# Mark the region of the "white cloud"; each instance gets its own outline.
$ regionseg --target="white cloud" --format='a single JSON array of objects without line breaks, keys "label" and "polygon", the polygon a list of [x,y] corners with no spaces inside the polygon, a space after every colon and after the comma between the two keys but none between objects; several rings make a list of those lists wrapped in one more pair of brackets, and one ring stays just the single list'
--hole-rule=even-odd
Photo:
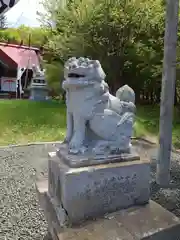
[{"label": "white cloud", "polygon": [[30,26],[37,26],[39,23],[37,19],[37,11],[43,11],[43,7],[40,3],[40,0],[20,0],[15,6],[6,13],[7,18],[10,25],[15,26],[22,24],[24,24]]}]

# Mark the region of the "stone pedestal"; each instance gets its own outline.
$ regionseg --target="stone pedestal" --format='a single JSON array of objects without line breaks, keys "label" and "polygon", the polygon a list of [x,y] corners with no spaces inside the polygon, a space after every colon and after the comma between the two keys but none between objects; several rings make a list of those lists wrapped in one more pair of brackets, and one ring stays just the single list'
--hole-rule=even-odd
[{"label": "stone pedestal", "polygon": [[41,86],[36,87],[38,86],[36,86],[34,86],[30,88],[30,98],[31,100],[40,101],[46,101],[48,96],[48,88]]},{"label": "stone pedestal", "polygon": [[153,202],[148,203],[150,194],[149,185],[150,176],[149,161],[142,159],[140,160],[139,156],[134,152],[102,157],[90,156],[73,156],[68,154],[65,145],[61,145],[60,150],[56,152],[49,153],[49,168],[48,181],[42,181],[37,183],[37,192],[40,204],[44,211],[48,223],[49,231],[53,240],[82,240],[107,240],[111,239],[134,240],[146,239],[153,240],[164,238],[175,240],[180,232],[180,220]]},{"label": "stone pedestal", "polygon": [[30,99],[32,100],[39,101],[43,101],[47,100],[48,96],[48,91],[49,91],[47,83],[45,79],[45,76],[44,75],[40,75],[38,76],[37,76],[33,78],[29,89],[30,91]]},{"label": "stone pedestal", "polygon": [[78,225],[74,226],[68,225],[68,221],[66,213],[61,208],[57,207],[56,202],[53,197],[50,196],[48,192],[48,185],[47,181],[42,181],[37,184],[37,192],[39,200],[41,206],[44,210],[45,216],[48,223],[48,229],[50,234],[52,238],[48,239],[49,240],[111,240],[109,239],[124,240],[178,240],[180,235],[180,220],[171,213],[166,210],[156,203],[152,201],[142,206],[138,206],[129,208],[125,210],[117,211],[106,215],[96,219],[96,220],[87,221]]},{"label": "stone pedestal", "polygon": [[[49,153],[49,183],[48,190],[49,194],[57,199],[66,211],[69,218],[72,223],[76,223],[84,220],[98,217],[110,212],[129,207],[133,205],[146,204],[149,200],[149,185],[150,175],[149,162],[139,160],[139,155],[131,154],[118,155],[122,162],[117,162],[117,156],[109,156],[109,159],[102,159],[98,161],[108,162],[108,164],[103,162],[98,165],[93,165],[99,160],[87,159],[89,166],[86,165],[85,157],[79,157],[79,161],[72,163],[70,158],[67,153],[62,154],[60,158],[57,153]],[[82,167],[70,167],[68,164],[67,158],[72,165],[76,163]],[[132,155],[136,156],[135,161],[127,161],[127,155],[132,159]],[[78,157],[74,155],[74,159]],[[126,159],[124,162],[122,158]]]}]

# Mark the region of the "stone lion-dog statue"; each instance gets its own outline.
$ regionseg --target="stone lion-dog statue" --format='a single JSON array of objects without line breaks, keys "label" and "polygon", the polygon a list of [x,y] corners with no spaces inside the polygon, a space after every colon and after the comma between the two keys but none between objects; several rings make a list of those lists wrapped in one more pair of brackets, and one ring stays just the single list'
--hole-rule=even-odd
[{"label": "stone lion-dog statue", "polygon": [[67,128],[66,137],[64,143],[67,143],[69,153],[76,154],[81,154],[87,151],[92,151],[96,154],[103,154],[107,152],[110,154],[117,151],[124,152],[129,151],[131,144],[131,139],[133,127],[135,108],[135,95],[133,90],[127,84],[117,90],[116,96],[110,95],[108,85],[105,81],[106,76],[99,61],[81,57],[79,58],[72,57],[65,63],[64,70],[64,79],[62,86],[66,93],[67,117]]}]

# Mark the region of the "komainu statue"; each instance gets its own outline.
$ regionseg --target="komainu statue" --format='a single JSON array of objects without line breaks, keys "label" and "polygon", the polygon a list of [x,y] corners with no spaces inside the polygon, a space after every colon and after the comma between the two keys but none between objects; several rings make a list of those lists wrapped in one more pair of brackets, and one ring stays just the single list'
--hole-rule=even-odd
[{"label": "komainu statue", "polygon": [[108,85],[105,81],[106,76],[99,61],[81,57],[79,58],[72,57],[65,63],[64,76],[65,80],[63,82],[62,86],[66,93],[67,117],[67,131],[65,141],[64,141],[68,146],[69,153],[76,154],[83,154],[86,152],[92,152],[97,155],[106,153],[111,154],[119,152],[126,152],[130,150],[135,110],[135,95],[133,90],[129,86],[125,85],[116,91],[116,96],[110,95]]}]

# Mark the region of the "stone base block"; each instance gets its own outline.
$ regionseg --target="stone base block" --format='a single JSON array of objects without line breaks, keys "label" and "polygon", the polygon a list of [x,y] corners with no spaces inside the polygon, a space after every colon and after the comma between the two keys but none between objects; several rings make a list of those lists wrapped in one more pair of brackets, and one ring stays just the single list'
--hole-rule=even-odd
[{"label": "stone base block", "polygon": [[71,168],[54,153],[51,152],[49,162],[49,194],[58,200],[66,211],[69,218],[72,223],[76,223],[86,219],[92,219],[108,213],[129,207],[135,205],[144,204],[148,202],[150,193],[149,186],[150,175],[149,162],[138,160],[105,164],[95,165],[87,167]]},{"label": "stone base block", "polygon": [[66,144],[60,144],[59,149],[57,152],[57,156],[70,167],[75,168],[84,167],[88,167],[94,165],[106,164],[120,162],[124,162],[131,161],[140,160],[140,157],[132,146],[128,152],[122,152],[118,153],[110,154],[106,152],[105,151],[103,155],[97,155],[92,153],[92,149],[90,152],[85,152],[84,154],[76,155],[70,154],[68,149],[68,145]]},{"label": "stone base block", "polygon": [[67,226],[62,227],[58,217],[57,216],[57,212],[47,192],[47,182],[42,183],[37,183],[37,190],[41,206],[44,210],[46,218],[48,222],[49,227],[49,231],[51,235],[53,240],[108,240],[112,239],[131,240],[176,240],[180,239],[180,220],[174,215],[163,208],[155,202],[151,201],[147,204],[143,206],[135,207],[124,210],[118,211],[105,216],[94,221],[88,221],[78,226],[74,227]]}]

